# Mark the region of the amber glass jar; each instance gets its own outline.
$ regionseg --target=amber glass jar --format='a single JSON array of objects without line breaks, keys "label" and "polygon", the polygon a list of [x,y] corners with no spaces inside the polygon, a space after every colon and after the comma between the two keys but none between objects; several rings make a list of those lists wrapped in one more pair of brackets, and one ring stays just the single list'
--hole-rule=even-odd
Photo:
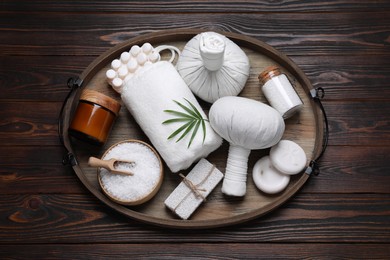
[{"label": "amber glass jar", "polygon": [[69,129],[69,134],[79,139],[98,145],[103,145],[106,141],[116,118],[117,117],[121,106],[119,102],[99,92],[91,90],[84,90],[81,94],[79,103]]}]

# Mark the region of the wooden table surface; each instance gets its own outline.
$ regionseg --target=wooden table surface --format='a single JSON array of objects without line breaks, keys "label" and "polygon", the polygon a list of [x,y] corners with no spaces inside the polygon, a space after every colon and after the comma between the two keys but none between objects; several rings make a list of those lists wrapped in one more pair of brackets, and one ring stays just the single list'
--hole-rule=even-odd
[{"label": "wooden table surface", "polygon": [[[389,0],[269,1],[111,1],[50,1],[46,0],[26,1],[2,0],[0,6],[0,51],[1,55],[0,110],[0,258],[28,258],[32,259],[59,258],[157,258],[273,258],[368,258],[383,259],[390,258],[390,59],[390,4]],[[57,119],[63,101],[69,90],[66,85],[67,78],[78,75],[99,55],[119,43],[145,33],[174,28],[192,28],[229,31],[247,35],[263,41],[288,55],[305,73],[314,86],[324,88],[326,93],[323,103],[329,117],[330,129],[329,146],[321,162],[321,175],[312,177],[299,192],[281,207],[267,215],[242,224],[216,229],[186,231],[161,228],[141,223],[121,215],[104,205],[83,186],[70,167],[61,165],[63,150],[57,136]]]}]

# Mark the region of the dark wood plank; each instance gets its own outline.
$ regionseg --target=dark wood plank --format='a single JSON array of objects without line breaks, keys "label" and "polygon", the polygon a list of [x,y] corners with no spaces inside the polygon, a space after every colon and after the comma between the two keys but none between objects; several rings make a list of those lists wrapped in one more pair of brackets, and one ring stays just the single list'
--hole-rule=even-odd
[{"label": "dark wood plank", "polygon": [[390,221],[388,217],[390,213],[390,195],[365,194],[299,194],[283,206],[268,215],[264,216],[252,221],[225,229],[191,230],[169,230],[142,224],[115,213],[95,199],[87,195],[41,195],[0,195],[0,243],[7,243],[59,243],[138,243],[142,241],[146,243],[173,243],[178,242],[182,243],[197,242],[209,243],[224,242],[247,242],[256,243],[277,242],[314,243],[318,242],[335,243],[389,243],[390,233]]},{"label": "dark wood plank", "polygon": [[223,243],[219,244],[201,243],[195,243],[161,244],[152,243],[150,244],[81,244],[69,245],[65,244],[47,245],[14,245],[0,246],[0,256],[4,259],[12,258],[23,259],[100,259],[185,259],[207,259],[358,259],[380,259],[386,259],[390,254],[390,244],[326,244],[314,243],[306,244],[258,243]]},{"label": "dark wood plank", "polygon": [[0,21],[2,25],[0,37],[0,48],[5,55],[99,55],[110,47],[125,40],[144,33],[166,29],[185,28],[202,28],[206,30],[219,30],[230,31],[248,35],[259,39],[290,55],[387,55],[389,50],[390,17],[387,12],[377,13],[309,13],[261,14],[194,14],[190,16],[186,14],[117,14],[85,13],[81,15],[77,13],[33,13],[21,16],[17,13],[5,13],[0,16]]},{"label": "dark wood plank", "polygon": [[329,146],[323,158],[319,161],[321,173],[317,176],[313,176],[303,188],[301,192],[326,193],[381,193],[388,194],[390,190],[390,164],[387,159],[390,152],[390,147],[369,147]]},{"label": "dark wood plank", "polygon": [[353,102],[324,102],[324,106],[328,116],[330,130],[330,137],[329,144],[332,145],[357,145],[355,144],[370,146],[376,145],[383,146],[390,146],[390,141],[389,137],[390,131],[390,101],[372,102],[367,102],[355,101]]},{"label": "dark wood plank", "polygon": [[[311,258],[388,259],[390,255],[390,165],[388,161],[390,150],[389,132],[390,4],[389,0],[331,0],[319,2],[315,0],[249,1],[128,1],[119,3],[113,0],[101,1],[4,0],[1,4],[0,17],[0,259],[119,258],[219,258],[284,259]],[[326,92],[324,104],[329,116],[331,132],[330,145],[324,157],[320,162],[321,174],[310,179],[299,192],[284,205],[267,215],[246,223],[226,228],[196,231],[168,230],[140,223],[118,214],[103,204],[85,189],[69,166],[61,166],[63,151],[57,138],[56,120],[62,101],[68,90],[65,85],[68,76],[78,76],[93,59],[118,43],[147,32],[176,28],[198,28],[238,32],[264,41],[290,56],[307,75],[315,87],[323,87]]]},{"label": "dark wood plank", "polygon": [[57,12],[108,12],[131,13],[141,12],[144,13],[169,13],[173,12],[188,13],[205,13],[209,12],[214,13],[227,13],[234,12],[241,13],[246,12],[250,13],[257,12],[264,13],[273,12],[356,12],[362,11],[366,12],[381,11],[385,9],[390,9],[390,6],[387,0],[367,1],[357,1],[331,0],[320,2],[313,0],[298,1],[290,0],[286,0],[278,2],[272,2],[263,0],[257,1],[253,0],[247,1],[209,1],[205,0],[189,1],[136,1],[122,2],[119,4],[115,1],[71,1],[54,1],[43,0],[37,1],[17,1],[7,0],[2,3],[4,10],[12,11]]},{"label": "dark wood plank", "polygon": [[[291,56],[292,60],[304,71],[314,87],[323,87],[326,91],[326,100],[388,100],[390,96],[390,88],[386,87],[390,81],[390,55],[384,55],[382,56],[309,56]],[[0,67],[0,75],[5,84],[0,84],[1,95],[0,100],[35,101],[62,101],[69,90],[66,86],[66,82],[69,77],[78,77],[96,57],[94,56],[0,56],[0,63],[8,65]]]},{"label": "dark wood plank", "polygon": [[[61,165],[60,157],[58,161],[52,165],[43,165],[35,164],[35,162],[29,162],[28,164],[10,165],[2,165],[0,169],[0,189],[2,190],[1,194],[32,194],[36,193],[55,194],[59,194],[64,193],[68,194],[77,193],[88,193],[88,191],[82,184],[70,167]],[[38,153],[38,149],[34,151]],[[40,153],[44,156],[44,152]]]},{"label": "dark wood plank", "polygon": [[50,146],[46,145],[38,146],[15,146],[17,145],[10,146],[6,146],[2,145],[0,148],[0,165],[7,165],[13,166],[17,165],[22,166],[28,165],[26,166],[42,166],[46,167],[55,165],[59,167],[62,163],[62,158],[65,151],[62,146]]},{"label": "dark wood plank", "polygon": [[325,100],[358,100],[356,101],[380,100],[387,99],[390,95],[389,81],[390,73],[390,57],[378,55],[368,56],[360,55],[354,56],[320,56],[316,57],[304,56],[291,56],[291,58],[305,73],[315,88],[322,87],[326,90]]},{"label": "dark wood plank", "polygon": [[93,56],[0,56],[0,64],[4,64],[0,69],[0,76],[2,80],[0,87],[1,93],[0,100],[33,101],[63,101],[69,90],[66,85],[67,81],[70,77],[76,77],[96,58]]},{"label": "dark wood plank", "polygon": [[62,103],[56,102],[15,102],[9,103],[5,102],[1,102],[0,105],[0,129],[0,142],[4,145],[59,145],[58,130],[57,123]]},{"label": "dark wood plank", "polygon": [[[390,147],[368,147],[330,146],[326,152],[325,156],[320,162],[321,174],[310,179],[303,187],[302,193],[379,193],[388,194],[390,190],[390,165],[387,161],[388,154],[390,154]],[[70,166],[63,166],[61,162],[64,151],[61,147],[22,147],[0,147],[0,189],[2,194],[19,194],[52,193],[66,194],[73,193],[84,193],[89,194],[72,170]],[[252,157],[251,162],[257,159]]]},{"label": "dark wood plank", "polygon": [[[337,102],[325,101],[324,106],[328,115],[330,127],[330,145],[345,145],[390,146],[390,141],[388,137],[389,133],[390,112],[390,102],[386,101],[348,102],[337,101]],[[4,145],[58,145],[59,141],[57,133],[57,121],[62,103],[58,102],[2,102],[0,105],[0,142]],[[121,116],[129,116],[127,111],[123,106]]]}]

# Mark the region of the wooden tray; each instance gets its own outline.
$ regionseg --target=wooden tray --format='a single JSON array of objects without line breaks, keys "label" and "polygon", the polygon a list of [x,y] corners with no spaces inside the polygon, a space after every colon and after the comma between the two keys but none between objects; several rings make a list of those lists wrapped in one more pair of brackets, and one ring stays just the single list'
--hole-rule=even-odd
[{"label": "wooden tray", "polygon": [[[106,145],[100,148],[88,145],[69,137],[67,131],[67,127],[78,102],[80,92],[79,88],[70,98],[66,105],[69,109],[65,110],[63,133],[64,137],[64,143],[69,152],[74,154],[78,164],[73,167],[78,177],[87,188],[100,200],[113,209],[127,216],[140,221],[165,227],[194,229],[199,228],[206,228],[230,225],[247,221],[265,214],[275,209],[285,202],[303,186],[310,175],[303,173],[293,176],[287,189],[276,195],[268,195],[261,192],[255,187],[252,178],[252,167],[259,158],[268,154],[269,150],[253,150],[249,159],[247,193],[244,198],[232,198],[224,196],[221,192],[221,182],[201,206],[195,212],[189,220],[180,220],[164,206],[164,201],[167,197],[181,181],[179,176],[170,172],[165,165],[165,175],[161,189],[153,199],[140,206],[130,207],[122,206],[108,199],[102,192],[98,183],[96,170],[87,166],[88,156],[100,157],[114,143],[128,139],[138,139],[150,143],[125,107],[123,106]],[[267,102],[261,91],[257,76],[266,66],[274,64],[280,66],[294,84],[299,95],[304,103],[304,107],[300,113],[285,121],[286,129],[283,138],[295,141],[303,147],[309,160],[313,159],[320,151],[323,137],[323,116],[308,93],[312,88],[309,81],[302,71],[286,56],[263,42],[249,37],[233,33],[218,32],[225,35],[241,47],[247,54],[250,60],[251,66],[250,76],[244,89],[240,95],[260,101]],[[123,51],[128,51],[133,44],[141,45],[146,42],[150,42],[154,46],[165,44],[173,45],[182,50],[186,42],[202,30],[166,30],[139,36],[118,45],[108,51],[95,60],[80,76],[83,81],[82,88],[98,90],[120,101],[120,96],[106,83],[105,74],[112,60],[120,56]],[[221,147],[207,158],[211,162],[224,173],[227,157],[228,145],[225,141]],[[204,102],[199,102],[207,114],[211,105]],[[190,169],[182,173],[187,173]]]}]

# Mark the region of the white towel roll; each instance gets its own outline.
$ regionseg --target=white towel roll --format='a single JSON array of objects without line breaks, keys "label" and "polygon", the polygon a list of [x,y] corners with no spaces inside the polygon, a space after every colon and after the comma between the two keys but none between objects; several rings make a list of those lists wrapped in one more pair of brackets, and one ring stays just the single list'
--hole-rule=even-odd
[{"label": "white towel roll", "polygon": [[201,158],[207,157],[209,153],[217,149],[222,143],[222,138],[214,132],[209,123],[206,121],[206,136],[203,143],[203,135],[201,126],[189,148],[188,145],[192,132],[176,143],[177,138],[167,139],[171,134],[183,124],[182,122],[177,122],[169,124],[162,124],[165,120],[172,119],[172,115],[163,110],[172,110],[185,111],[174,102],[175,100],[187,106],[185,99],[192,103],[198,110],[201,114],[203,118],[207,118],[203,110],[189,88],[171,63],[166,61],[159,61],[148,66],[139,71],[126,81],[121,92],[123,102],[166,163],[172,172],[178,172],[179,170],[186,169],[193,163]]}]

